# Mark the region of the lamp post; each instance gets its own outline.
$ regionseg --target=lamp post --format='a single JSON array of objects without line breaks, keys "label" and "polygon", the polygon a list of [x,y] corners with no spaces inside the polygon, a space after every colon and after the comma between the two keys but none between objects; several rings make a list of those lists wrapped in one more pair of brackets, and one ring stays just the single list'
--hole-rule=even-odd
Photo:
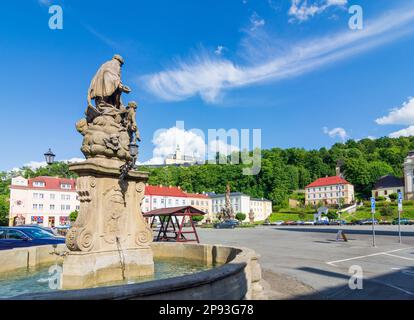
[{"label": "lamp post", "polygon": [[47,152],[44,154],[46,162],[48,165],[52,165],[54,163],[56,155],[52,152],[51,148],[49,148],[48,152]]},{"label": "lamp post", "polygon": [[120,168],[121,170],[120,180],[122,181],[125,180],[130,170],[134,169],[138,156],[139,149],[137,144],[135,142],[131,142],[129,145],[129,149],[130,155],[132,159],[129,161],[128,161]]}]

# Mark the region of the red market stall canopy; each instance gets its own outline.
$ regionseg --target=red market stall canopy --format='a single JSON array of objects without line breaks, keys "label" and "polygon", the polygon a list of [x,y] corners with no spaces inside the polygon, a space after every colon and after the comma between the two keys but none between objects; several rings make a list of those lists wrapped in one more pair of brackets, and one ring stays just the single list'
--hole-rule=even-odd
[{"label": "red market stall canopy", "polygon": [[[157,235],[154,240],[157,242],[165,241],[184,242],[195,242],[199,243],[199,239],[193,219],[194,216],[204,216],[206,213],[191,206],[181,206],[183,207],[166,208],[154,210],[142,215],[146,218],[151,219],[151,228],[153,228],[157,218],[160,221],[161,225]],[[187,217],[190,225],[189,229],[186,225],[186,221]],[[195,239],[188,238],[193,234]]]}]

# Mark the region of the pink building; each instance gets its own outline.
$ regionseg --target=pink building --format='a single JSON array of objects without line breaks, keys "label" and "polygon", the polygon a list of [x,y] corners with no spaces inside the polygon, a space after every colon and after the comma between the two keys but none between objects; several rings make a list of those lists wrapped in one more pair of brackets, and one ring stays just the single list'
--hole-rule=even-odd
[{"label": "pink building", "polygon": [[68,225],[70,213],[79,209],[79,203],[76,188],[75,179],[68,179],[49,177],[40,177],[29,179],[21,177],[12,178],[10,189],[10,212],[9,217],[10,221],[10,225],[23,224],[39,224],[48,227],[55,227]]}]

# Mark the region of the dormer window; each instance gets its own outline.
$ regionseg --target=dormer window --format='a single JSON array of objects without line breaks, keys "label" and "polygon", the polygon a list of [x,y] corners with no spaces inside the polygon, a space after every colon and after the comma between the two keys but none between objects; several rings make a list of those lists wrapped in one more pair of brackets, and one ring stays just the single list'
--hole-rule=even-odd
[{"label": "dormer window", "polygon": [[69,190],[73,188],[72,187],[71,184],[61,184],[61,189]]},{"label": "dormer window", "polygon": [[33,184],[34,187],[38,187],[43,188],[45,187],[45,182],[41,181],[34,181]]}]

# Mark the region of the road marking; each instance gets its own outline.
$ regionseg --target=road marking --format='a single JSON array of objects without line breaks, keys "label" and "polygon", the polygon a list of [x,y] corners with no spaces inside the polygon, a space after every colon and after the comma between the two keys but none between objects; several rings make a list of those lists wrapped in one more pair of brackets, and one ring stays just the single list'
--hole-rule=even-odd
[{"label": "road marking", "polygon": [[[327,264],[336,267],[337,267],[335,264],[349,261],[367,258],[369,257],[373,257],[381,255],[389,255],[389,254],[401,251],[406,250],[412,249],[412,247],[410,248],[406,248],[398,249],[390,251],[381,252],[368,255],[360,256],[355,257],[346,259],[339,260],[328,262],[325,263]],[[403,257],[396,256],[396,257],[403,258]],[[409,259],[408,257],[407,259]]]},{"label": "road marking", "polygon": [[407,260],[414,261],[414,259],[400,256],[387,253],[384,253],[384,255],[393,257]]}]

